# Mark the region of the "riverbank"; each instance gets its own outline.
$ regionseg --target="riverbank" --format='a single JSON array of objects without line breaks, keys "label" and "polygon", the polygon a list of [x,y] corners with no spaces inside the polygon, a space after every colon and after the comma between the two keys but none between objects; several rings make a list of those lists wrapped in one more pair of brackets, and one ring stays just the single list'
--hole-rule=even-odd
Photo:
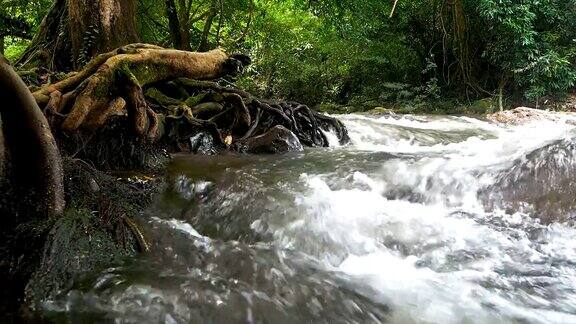
[{"label": "riverbank", "polygon": [[[34,217],[26,211],[25,202],[16,205],[5,200],[9,195],[2,195],[2,214],[14,216],[3,220],[1,236],[4,237],[0,245],[0,285],[4,287],[2,297],[5,302],[0,310],[0,322],[40,321],[44,318],[40,310],[40,303],[50,296],[58,295],[62,291],[69,290],[86,276],[118,264],[149,248],[149,243],[140,225],[142,213],[163,188],[163,171],[150,171],[146,173],[118,174],[97,170],[86,161],[65,156],[63,165],[65,173],[65,192],[68,205],[64,214],[57,218],[44,218],[41,214]],[[20,210],[21,215],[14,215],[14,210]]]},{"label": "riverbank", "polygon": [[[497,97],[489,97],[482,99],[469,101],[451,98],[427,99],[418,99],[398,100],[386,102],[381,102],[372,100],[353,102],[350,104],[340,104],[328,103],[317,105],[316,110],[331,114],[342,114],[359,113],[372,115],[376,115],[393,113],[397,114],[436,115],[463,115],[482,116],[500,111],[499,101]],[[510,99],[503,102],[503,110],[509,110],[518,107],[532,107],[537,109],[557,111],[576,111],[576,92],[567,93],[567,94],[542,99],[537,102],[533,101],[528,101],[521,98]]]}]

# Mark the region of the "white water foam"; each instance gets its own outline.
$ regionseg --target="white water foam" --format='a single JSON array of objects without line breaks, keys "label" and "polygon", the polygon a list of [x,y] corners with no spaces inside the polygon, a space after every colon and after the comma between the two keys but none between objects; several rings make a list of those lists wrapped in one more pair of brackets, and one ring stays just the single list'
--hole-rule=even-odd
[{"label": "white water foam", "polygon": [[[402,118],[386,117],[375,119],[363,116],[350,115],[342,118],[350,132],[352,146],[346,149],[354,151],[388,152],[407,155],[399,158],[383,161],[381,169],[370,176],[357,171],[350,175],[352,188],[335,187],[328,179],[330,174],[302,175],[301,180],[309,190],[297,196],[296,201],[301,216],[288,225],[275,229],[276,241],[283,247],[301,250],[325,262],[328,267],[347,274],[351,280],[366,283],[376,290],[383,301],[394,306],[392,321],[399,323],[485,323],[523,321],[538,323],[559,323],[576,322],[576,285],[576,270],[572,264],[576,254],[576,230],[561,223],[544,227],[528,215],[497,210],[486,210],[478,197],[478,190],[494,183],[494,176],[531,152],[553,142],[573,135],[574,126],[561,122],[540,121],[522,126],[499,126],[488,122],[462,117],[434,119],[407,117]],[[387,198],[387,194],[401,187],[411,195]],[[445,134],[460,132],[460,139],[445,140]],[[539,229],[540,233],[536,239],[524,228]],[[426,136],[431,129],[437,132],[434,136]],[[540,280],[550,285],[540,287]],[[557,297],[551,302],[547,296]]]}]

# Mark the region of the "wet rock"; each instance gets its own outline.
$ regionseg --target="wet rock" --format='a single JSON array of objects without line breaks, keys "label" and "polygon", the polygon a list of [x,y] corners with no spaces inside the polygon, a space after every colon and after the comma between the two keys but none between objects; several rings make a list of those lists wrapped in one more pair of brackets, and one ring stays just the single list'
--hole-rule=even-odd
[{"label": "wet rock", "polygon": [[190,143],[190,152],[193,153],[198,154],[211,155],[216,154],[216,149],[214,145],[214,141],[213,137],[209,134],[205,132],[200,132],[194,136],[189,139]]},{"label": "wet rock", "polygon": [[296,151],[302,151],[303,147],[298,138],[295,134],[283,126],[278,125],[272,128],[267,132],[261,135],[249,139],[243,143],[240,151],[248,153],[259,153],[278,154]]},{"label": "wet rock", "polygon": [[391,115],[389,116],[395,115],[395,112],[391,109],[378,106],[364,113],[367,115],[371,115],[380,116]]},{"label": "wet rock", "polygon": [[89,187],[92,192],[96,193],[100,191],[100,187],[94,178],[90,178],[88,184]]},{"label": "wet rock", "polygon": [[564,138],[540,148],[516,160],[511,167],[499,173],[494,184],[481,191],[479,197],[486,202],[485,205],[487,210],[500,209],[512,212],[520,211],[538,218],[542,223],[547,224],[554,222],[562,222],[576,218],[576,171],[576,138]]}]

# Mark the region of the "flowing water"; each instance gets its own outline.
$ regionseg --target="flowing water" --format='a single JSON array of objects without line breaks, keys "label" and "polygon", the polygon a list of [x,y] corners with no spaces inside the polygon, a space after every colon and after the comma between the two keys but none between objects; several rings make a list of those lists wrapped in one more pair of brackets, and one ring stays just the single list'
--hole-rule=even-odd
[{"label": "flowing water", "polygon": [[371,117],[349,115],[341,117],[350,132],[352,144],[279,156],[189,156],[176,159],[169,168],[168,187],[142,218],[155,245],[152,251],[125,265],[99,273],[43,306],[47,313],[60,314],[73,322],[84,320],[127,323],[381,323],[576,323],[576,230],[571,219],[576,216],[576,127],[563,121],[540,121],[521,126],[501,126],[468,117]]}]

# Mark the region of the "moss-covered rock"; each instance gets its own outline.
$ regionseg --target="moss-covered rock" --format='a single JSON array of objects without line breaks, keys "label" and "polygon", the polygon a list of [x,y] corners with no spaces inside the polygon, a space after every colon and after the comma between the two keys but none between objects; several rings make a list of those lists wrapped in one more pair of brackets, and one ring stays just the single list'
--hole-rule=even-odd
[{"label": "moss-covered rock", "polygon": [[495,106],[492,98],[486,98],[478,100],[477,100],[471,103],[468,110],[472,113],[476,114],[480,114],[482,115],[494,112],[495,110]]},{"label": "moss-covered rock", "polygon": [[0,211],[10,213],[14,216],[12,223],[4,222],[0,232],[4,239],[0,243],[0,283],[4,289],[0,296],[12,303],[0,309],[6,315],[0,316],[0,322],[18,320],[21,315],[14,314],[20,307],[24,297],[28,305],[34,311],[42,301],[71,288],[82,288],[77,286],[83,282],[83,278],[91,273],[118,265],[131,256],[148,248],[147,241],[137,222],[141,211],[152,201],[152,197],[161,190],[162,184],[158,177],[145,177],[146,181],[132,181],[133,177],[113,175],[96,170],[87,163],[77,159],[64,158],[66,198],[68,205],[64,214],[53,218],[31,217],[23,212],[20,205],[12,207],[8,204],[0,204]]},{"label": "moss-covered rock", "polygon": [[382,107],[376,107],[366,112],[366,114],[371,115],[388,115],[393,114],[395,113],[393,109]]},{"label": "moss-covered rock", "polygon": [[67,210],[63,216],[56,221],[49,233],[40,267],[34,274],[27,286],[26,293],[32,307],[38,306],[41,301],[61,291],[72,288],[73,283],[78,281],[81,277],[98,270],[104,269],[120,263],[124,257],[134,255],[137,251],[137,244],[129,229],[121,223],[121,219],[112,219],[104,220],[99,214],[87,209],[72,207]]}]

